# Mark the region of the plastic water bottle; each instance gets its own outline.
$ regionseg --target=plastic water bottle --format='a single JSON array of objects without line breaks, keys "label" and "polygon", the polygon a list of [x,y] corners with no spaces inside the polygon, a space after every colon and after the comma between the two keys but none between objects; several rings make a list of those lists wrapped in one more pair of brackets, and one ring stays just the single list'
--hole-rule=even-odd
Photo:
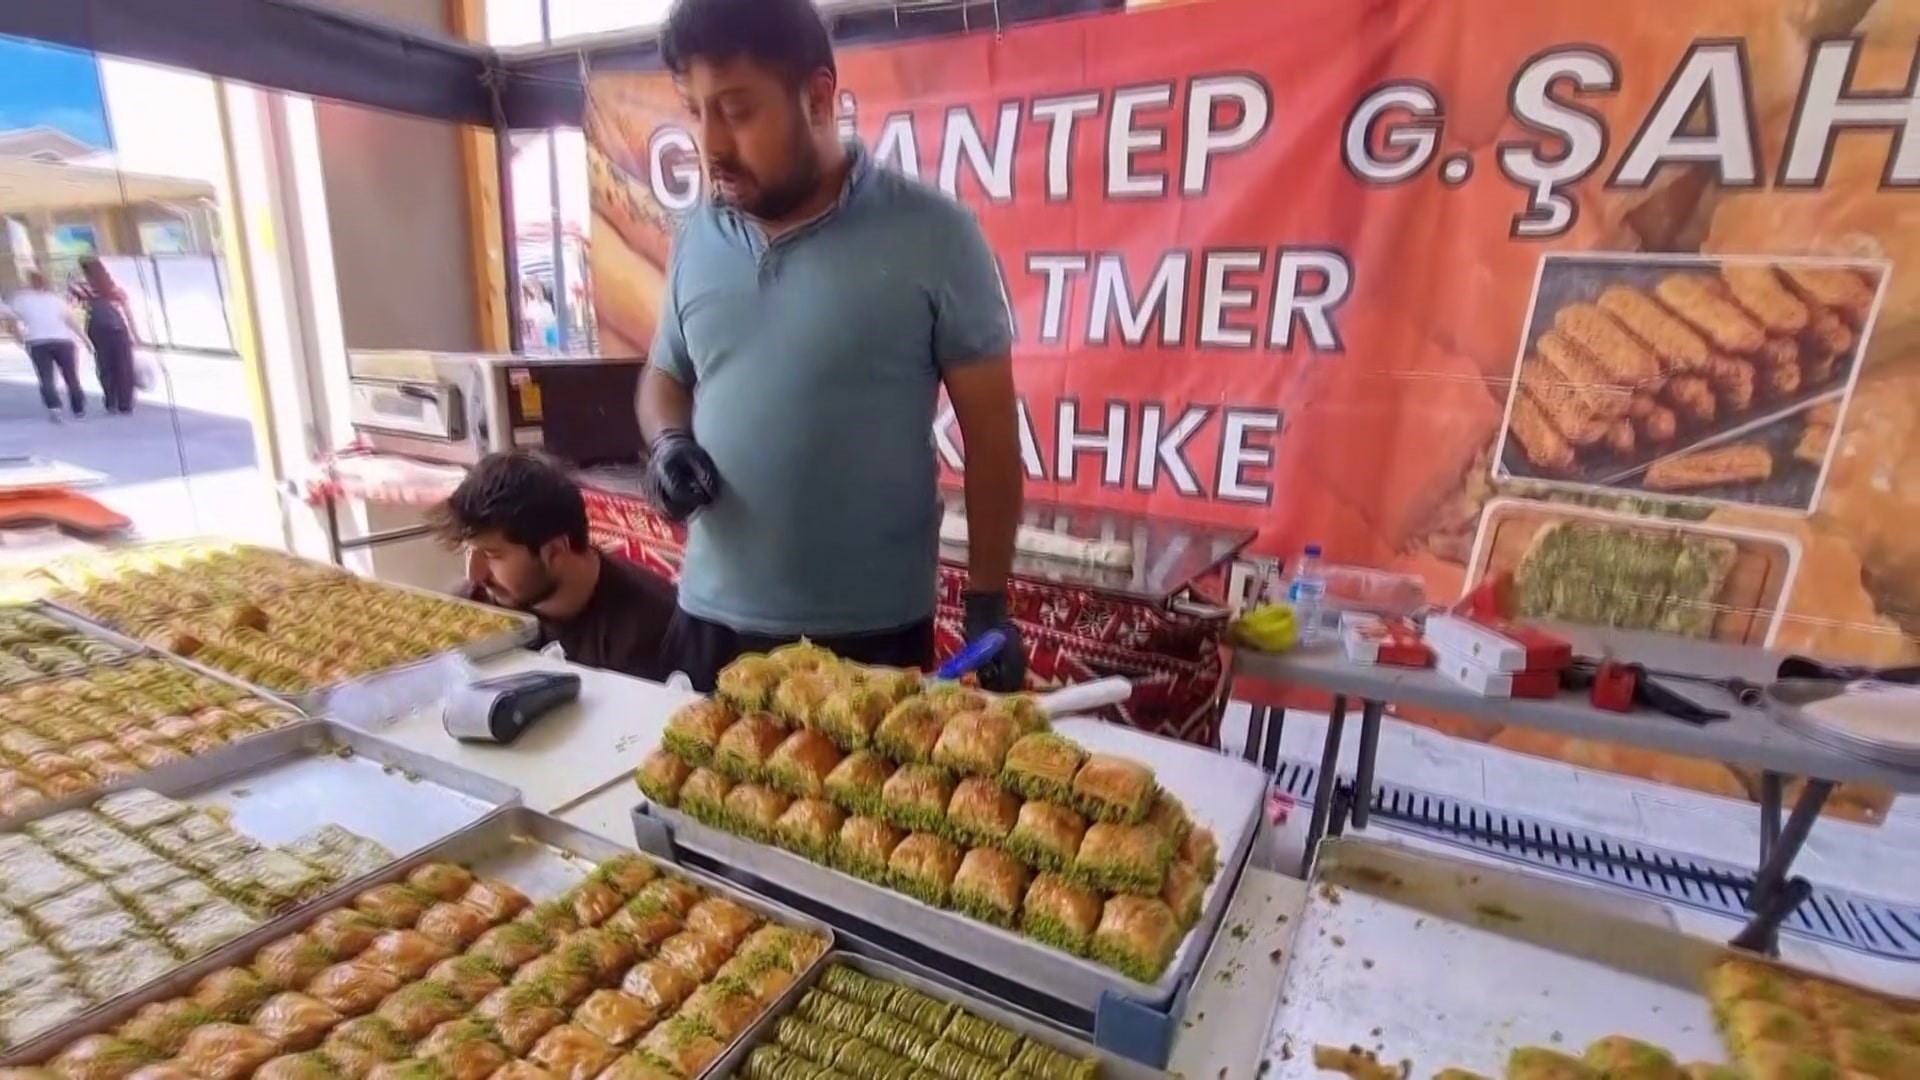
[{"label": "plastic water bottle", "polygon": [[1294,612],[1299,641],[1303,644],[1311,643],[1318,637],[1326,584],[1321,575],[1321,550],[1317,544],[1307,544],[1289,583],[1287,599]]}]

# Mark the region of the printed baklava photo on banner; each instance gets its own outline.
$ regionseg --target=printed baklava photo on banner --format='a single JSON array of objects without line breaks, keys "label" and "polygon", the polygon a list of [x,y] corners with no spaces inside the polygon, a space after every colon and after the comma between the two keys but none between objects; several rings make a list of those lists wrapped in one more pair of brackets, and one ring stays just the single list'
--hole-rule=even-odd
[{"label": "printed baklava photo on banner", "polygon": [[1782,604],[1801,553],[1791,537],[1722,527],[1695,521],[1653,518],[1532,500],[1500,499],[1490,504],[1472,562],[1473,581],[1510,576],[1515,616],[1678,635],[1692,639],[1764,647],[1779,625]]},{"label": "printed baklava photo on banner", "polygon": [[1495,469],[1499,478],[1641,493],[1663,498],[1757,505],[1806,512],[1815,502],[1877,306],[1886,267],[1867,261],[1583,255],[1542,258]]}]

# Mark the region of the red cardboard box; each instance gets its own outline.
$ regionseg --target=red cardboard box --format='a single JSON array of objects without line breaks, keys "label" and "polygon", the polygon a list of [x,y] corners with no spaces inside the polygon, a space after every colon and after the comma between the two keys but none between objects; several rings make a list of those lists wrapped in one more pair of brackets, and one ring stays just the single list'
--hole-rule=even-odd
[{"label": "red cardboard box", "polygon": [[1389,620],[1365,613],[1347,612],[1341,618],[1342,639],[1348,659],[1354,663],[1423,668],[1433,663],[1433,653],[1410,624],[1400,619]]}]

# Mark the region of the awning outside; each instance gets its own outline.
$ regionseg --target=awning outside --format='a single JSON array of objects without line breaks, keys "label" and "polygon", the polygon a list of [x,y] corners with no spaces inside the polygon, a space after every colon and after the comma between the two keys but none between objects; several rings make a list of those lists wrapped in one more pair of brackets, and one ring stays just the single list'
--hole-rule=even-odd
[{"label": "awning outside", "polygon": [[182,202],[214,197],[212,185],[200,180],[126,172],[104,167],[65,164],[22,158],[0,158],[0,215],[112,208],[142,202]]},{"label": "awning outside", "polygon": [[[582,125],[585,72],[593,67],[658,67],[657,29],[592,35],[529,49],[497,50],[342,10],[330,0],[0,0],[0,33],[193,71],[250,84],[449,122],[529,130]],[[1126,0],[821,0],[834,41],[845,46],[1006,28],[1021,23],[1124,8]]]}]

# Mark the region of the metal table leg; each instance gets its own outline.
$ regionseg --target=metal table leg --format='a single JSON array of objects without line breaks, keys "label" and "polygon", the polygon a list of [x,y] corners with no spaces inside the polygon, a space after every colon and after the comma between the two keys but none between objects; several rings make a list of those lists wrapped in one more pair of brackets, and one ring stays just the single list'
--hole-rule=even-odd
[{"label": "metal table leg", "polygon": [[1276,706],[1268,710],[1265,733],[1262,745],[1261,767],[1270,774],[1277,774],[1280,762],[1280,752],[1286,715],[1285,706]]},{"label": "metal table leg", "polygon": [[1345,695],[1336,695],[1333,700],[1325,736],[1301,867],[1300,878],[1305,879],[1310,877],[1319,841],[1325,834],[1333,807],[1335,782],[1343,736],[1346,707]]},{"label": "metal table leg", "polygon": [[336,500],[333,495],[327,495],[324,502],[324,512],[330,560],[336,566],[343,566],[343,545]]},{"label": "metal table leg", "polygon": [[1785,778],[1777,772],[1767,771],[1762,774],[1759,800],[1761,816],[1759,865],[1763,866],[1767,863],[1780,836],[1784,786]]},{"label": "metal table leg", "polygon": [[[1215,731],[1221,734],[1223,752],[1229,752],[1224,741],[1224,724],[1225,716],[1233,701],[1234,677],[1231,655],[1230,654],[1221,684],[1217,693],[1214,705],[1215,717]],[[1252,731],[1250,717],[1249,740]]]},{"label": "metal table leg", "polygon": [[1748,907],[1753,910],[1762,907],[1767,897],[1785,881],[1817,818],[1835,785],[1831,780],[1808,780],[1778,836],[1773,842],[1767,859],[1758,870]]},{"label": "metal table leg", "polygon": [[1738,947],[1768,955],[1777,955],[1779,927],[1812,892],[1804,878],[1789,877],[1793,863],[1804,844],[1822,808],[1836,785],[1832,781],[1808,780],[1784,825],[1770,842],[1766,838],[1769,827],[1763,824],[1763,844],[1769,845],[1768,855],[1756,874],[1746,906],[1754,916],[1732,943]]},{"label": "metal table leg", "polygon": [[1374,779],[1384,702],[1363,698],[1362,725],[1356,773],[1351,805],[1352,824],[1357,829],[1363,829],[1367,826],[1374,786]]}]

